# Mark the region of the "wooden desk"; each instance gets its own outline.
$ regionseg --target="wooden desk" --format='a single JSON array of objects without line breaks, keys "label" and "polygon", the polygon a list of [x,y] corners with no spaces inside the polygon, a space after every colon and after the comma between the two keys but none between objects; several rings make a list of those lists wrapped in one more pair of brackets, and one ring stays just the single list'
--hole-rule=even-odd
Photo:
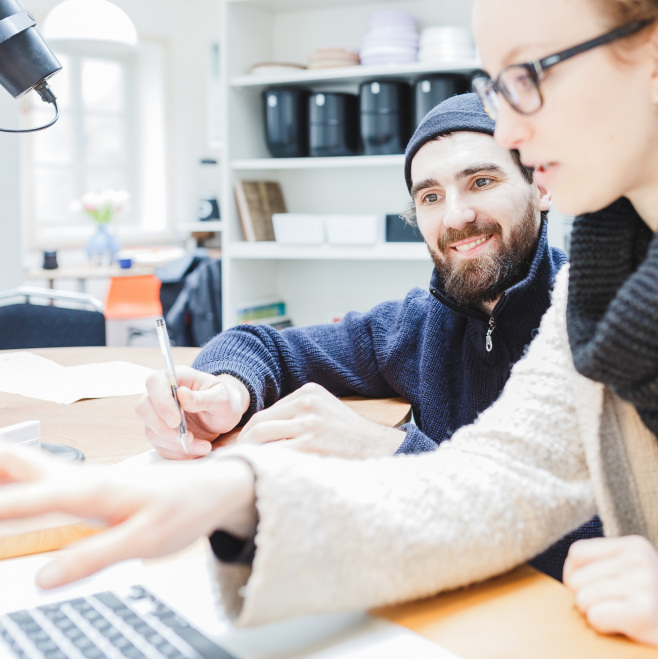
[{"label": "wooden desk", "polygon": [[658,650],[640,645],[620,636],[608,636],[597,634],[575,608],[571,594],[562,584],[528,566],[522,566],[508,573],[473,586],[442,594],[430,599],[373,610],[374,614],[406,627],[448,649],[465,659],[657,659]]},{"label": "wooden desk", "polygon": [[[633,659],[658,658],[658,651],[630,642],[623,638],[602,636],[592,631],[574,607],[570,593],[560,583],[525,566],[481,584],[417,602],[379,609],[373,613],[410,629],[467,659]],[[150,445],[144,440],[142,426],[134,413],[135,396],[81,401],[68,406],[8,394],[0,393],[0,408],[3,426],[38,417],[42,423],[43,441],[63,442],[78,447],[86,453],[88,462],[111,464],[149,449]],[[132,361],[157,369],[161,368],[161,358],[157,348],[84,348],[35,350],[36,353],[67,365],[120,359]],[[352,407],[369,418],[391,426],[405,421],[410,407],[401,400],[388,401],[350,400]],[[199,350],[195,348],[174,348],[173,353],[176,364],[190,364]],[[68,526],[71,541],[88,533],[81,524],[79,528]],[[48,532],[41,531],[33,540],[42,542],[42,551],[48,547]],[[52,529],[56,542],[62,543],[61,531]],[[0,527],[0,549],[7,547]]]},{"label": "wooden desk", "polygon": [[[113,464],[152,449],[144,437],[144,427],[134,411],[139,395],[84,400],[66,405],[0,392],[0,411],[1,425],[6,426],[29,420],[39,420],[41,424],[41,440],[47,442],[67,444],[82,450],[89,464]],[[31,520],[9,521],[0,522],[0,559],[57,549],[89,534],[91,530],[86,524],[72,523],[72,518],[59,515],[51,515],[37,523]],[[158,370],[163,367],[160,349],[149,347],[87,347],[42,349],[30,351],[66,366],[97,362],[120,360],[133,362]],[[350,407],[364,416],[383,425],[396,426],[408,421],[410,405],[402,399],[379,400],[352,397],[343,399]],[[175,365],[190,365],[200,348],[172,348]],[[223,436],[217,444],[227,443],[236,437],[237,431]]]}]

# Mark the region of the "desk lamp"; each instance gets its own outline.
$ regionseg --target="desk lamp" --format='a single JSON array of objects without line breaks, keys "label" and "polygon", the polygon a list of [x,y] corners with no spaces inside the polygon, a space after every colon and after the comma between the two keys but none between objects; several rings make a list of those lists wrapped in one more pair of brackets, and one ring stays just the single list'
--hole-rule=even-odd
[{"label": "desk lamp", "polygon": [[16,0],[0,0],[0,84],[16,99],[33,89],[38,93],[44,102],[54,104],[55,116],[49,123],[35,128],[23,129],[10,129],[0,128],[0,131],[18,133],[39,131],[55,123],[59,115],[56,98],[46,81],[62,68],[61,65],[36,28],[36,21],[30,12],[23,10]]}]

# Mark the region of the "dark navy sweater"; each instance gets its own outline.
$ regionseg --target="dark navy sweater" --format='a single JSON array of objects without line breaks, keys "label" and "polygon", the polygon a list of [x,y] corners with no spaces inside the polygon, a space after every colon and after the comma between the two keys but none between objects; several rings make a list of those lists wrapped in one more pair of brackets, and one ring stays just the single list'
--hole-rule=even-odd
[{"label": "dark navy sweater", "polygon": [[[548,246],[546,225],[543,221],[539,242],[527,276],[504,293],[490,315],[477,308],[461,306],[446,296],[436,272],[432,276],[430,291],[415,288],[402,300],[385,302],[364,313],[349,312],[340,323],[277,330],[265,325],[242,325],[227,330],[207,343],[193,364],[196,369],[210,373],[229,373],[241,380],[251,392],[251,405],[242,421],[308,382],[316,382],[337,396],[359,395],[376,398],[402,396],[411,404],[415,422],[401,427],[408,433],[398,453],[415,453],[433,450],[461,427],[470,423],[497,398],[509,377],[512,365],[520,359],[533,337],[548,306],[555,275],[567,259],[562,251]],[[602,535],[600,522],[594,521],[576,531],[576,536],[563,541],[535,559],[533,565],[559,579],[568,546],[574,539]],[[487,350],[488,333],[491,349]]]}]

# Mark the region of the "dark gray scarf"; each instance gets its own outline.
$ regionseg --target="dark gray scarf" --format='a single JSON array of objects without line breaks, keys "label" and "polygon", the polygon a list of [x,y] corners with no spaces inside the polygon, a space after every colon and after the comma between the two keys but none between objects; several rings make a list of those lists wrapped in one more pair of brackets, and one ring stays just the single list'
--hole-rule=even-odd
[{"label": "dark gray scarf", "polygon": [[638,215],[629,201],[623,198],[601,211],[576,218],[571,238],[570,273],[567,312],[567,327],[575,368],[584,376],[609,386],[615,393],[635,406],[644,423],[654,434],[658,434],[658,240]]}]

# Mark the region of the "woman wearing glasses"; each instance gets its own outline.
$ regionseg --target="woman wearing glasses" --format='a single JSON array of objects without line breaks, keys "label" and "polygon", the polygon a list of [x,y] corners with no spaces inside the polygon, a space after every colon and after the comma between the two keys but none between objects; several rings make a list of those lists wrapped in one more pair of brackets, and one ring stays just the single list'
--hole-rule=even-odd
[{"label": "woman wearing glasses", "polygon": [[[575,441],[583,441],[597,504],[608,538],[574,544],[565,565],[565,582],[574,592],[577,604],[594,627],[604,632],[621,632],[643,642],[658,645],[658,519],[658,344],[655,331],[658,311],[658,183],[658,3],[653,0],[553,0],[548,8],[544,0],[476,0],[474,20],[476,40],[486,69],[475,76],[473,86],[488,113],[496,120],[495,138],[506,148],[518,150],[524,164],[535,168],[534,181],[550,189],[557,208],[577,217],[572,234],[570,280],[555,286],[553,315],[561,327],[576,370],[588,379],[573,403],[588,417]],[[559,331],[544,326],[543,334]]]},{"label": "woman wearing glasses", "polygon": [[0,460],[0,482],[27,481],[0,493],[0,517],[17,517],[57,509],[107,519],[113,527],[62,555],[39,576],[42,586],[54,586],[79,578],[125,557],[163,554],[219,527],[241,537],[253,534],[258,516],[255,550],[221,534],[212,535],[214,550],[226,558],[233,553],[237,565],[217,564],[225,604],[242,624],[259,624],[294,615],[368,607],[417,598],[493,576],[525,561],[599,512],[608,537],[575,544],[565,567],[566,582],[574,591],[577,604],[598,631],[625,634],[643,643],[658,645],[658,451],[658,246],[652,238],[658,223],[658,30],[658,2],[599,0],[511,0],[475,0],[476,37],[488,74],[479,74],[475,86],[489,111],[497,117],[497,138],[536,170],[537,181],[551,189],[559,209],[579,217],[572,238],[572,266],[556,283],[553,302],[525,359],[516,365],[500,400],[432,454],[361,461],[321,458],[275,447],[244,447],[190,470],[168,465],[132,480],[113,473],[52,466],[6,453]]}]

